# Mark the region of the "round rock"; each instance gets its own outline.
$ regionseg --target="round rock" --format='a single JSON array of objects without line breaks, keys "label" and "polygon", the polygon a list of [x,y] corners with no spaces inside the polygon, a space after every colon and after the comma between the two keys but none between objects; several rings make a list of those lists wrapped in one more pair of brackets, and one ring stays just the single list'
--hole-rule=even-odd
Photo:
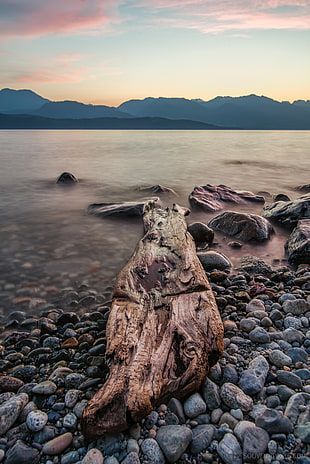
[{"label": "round rock", "polygon": [[43,429],[46,424],[48,420],[48,415],[44,412],[40,410],[33,410],[27,415],[26,422],[27,426],[31,431],[36,432],[37,432]]},{"label": "round rock", "polygon": [[183,405],[184,411],[187,417],[192,418],[197,417],[197,416],[206,412],[206,404],[203,399],[199,393],[194,393],[189,397],[185,400]]}]

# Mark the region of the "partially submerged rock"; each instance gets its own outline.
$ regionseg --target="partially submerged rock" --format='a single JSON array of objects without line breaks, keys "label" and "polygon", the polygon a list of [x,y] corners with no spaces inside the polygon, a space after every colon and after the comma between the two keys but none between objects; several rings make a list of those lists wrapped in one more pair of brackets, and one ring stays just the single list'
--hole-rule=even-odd
[{"label": "partially submerged rock", "polygon": [[214,231],[209,227],[205,224],[200,222],[196,222],[192,223],[188,226],[188,230],[194,239],[196,244],[197,243],[212,243],[214,236]]},{"label": "partially submerged rock", "polygon": [[208,224],[212,229],[217,230],[228,235],[232,236],[237,239],[247,242],[248,241],[263,241],[268,239],[273,231],[273,228],[269,222],[264,218],[258,215],[243,213],[239,213],[231,211],[225,211],[212,219]]},{"label": "partially submerged rock", "polygon": [[146,206],[150,201],[155,202],[156,206],[160,206],[160,202],[159,198],[151,198],[146,200],[137,202],[133,201],[124,202],[104,203],[93,204],[89,205],[87,209],[87,213],[104,217],[107,216],[142,216],[144,212]]},{"label": "partially submerged rock", "polygon": [[70,185],[78,182],[77,178],[72,173],[68,172],[63,172],[58,178],[56,181],[57,184],[66,184]]},{"label": "partially submerged rock", "polygon": [[310,219],[305,219],[298,222],[297,227],[293,231],[287,241],[285,247],[289,262],[294,265],[303,264],[310,264]]},{"label": "partially submerged rock", "polygon": [[246,256],[241,258],[240,260],[240,264],[239,268],[236,269],[238,270],[245,271],[251,274],[265,275],[269,275],[272,271],[272,268],[263,260],[257,257],[253,256],[249,255],[251,256]]},{"label": "partially submerged rock", "polygon": [[204,186],[196,186],[189,196],[189,200],[192,205],[207,211],[213,212],[221,210],[227,202],[238,204],[247,204],[248,201],[263,203],[265,202],[264,197],[256,195],[251,192],[243,191],[236,191],[224,185],[219,185],[217,186],[208,184]]},{"label": "partially submerged rock", "polygon": [[140,191],[144,191],[149,192],[156,194],[165,193],[176,195],[176,192],[172,189],[159,184],[152,186],[138,187],[139,192]]},{"label": "partially submerged rock", "polygon": [[222,253],[216,251],[210,250],[208,251],[202,252],[198,252],[197,255],[203,267],[206,272],[216,269],[221,271],[228,270],[232,267],[232,263],[230,262],[229,258]]},{"label": "partially submerged rock", "polygon": [[310,219],[310,193],[308,193],[295,200],[289,201],[281,201],[275,202],[269,205],[264,207],[262,215],[266,218],[278,222],[283,225],[290,227],[295,227],[300,219]]}]

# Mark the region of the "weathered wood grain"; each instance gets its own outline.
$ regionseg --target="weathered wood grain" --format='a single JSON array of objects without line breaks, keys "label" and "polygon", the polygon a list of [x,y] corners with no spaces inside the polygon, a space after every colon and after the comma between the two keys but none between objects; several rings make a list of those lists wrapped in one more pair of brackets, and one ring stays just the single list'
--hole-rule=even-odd
[{"label": "weathered wood grain", "polygon": [[106,357],[110,370],[109,377],[104,385],[89,402],[84,411],[82,421],[85,437],[90,439],[108,432],[125,430],[134,421],[138,421],[145,417],[156,405],[166,401],[173,396],[181,399],[198,390],[210,367],[217,361],[223,350],[223,325],[207,277],[197,256],[193,239],[187,231],[184,208],[175,205],[172,209],[159,209],[151,202],[146,208],[143,218],[145,230],[145,235],[139,242],[131,258],[119,274],[115,286],[110,315],[107,326],[107,346]]}]

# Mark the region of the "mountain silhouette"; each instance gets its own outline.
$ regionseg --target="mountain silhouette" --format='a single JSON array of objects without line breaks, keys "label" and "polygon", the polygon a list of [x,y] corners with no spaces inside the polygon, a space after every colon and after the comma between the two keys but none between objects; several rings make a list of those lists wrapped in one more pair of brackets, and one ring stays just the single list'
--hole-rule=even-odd
[{"label": "mountain silhouette", "polygon": [[34,115],[52,118],[68,118],[72,119],[93,118],[111,117],[114,118],[131,118],[132,116],[113,107],[102,105],[88,105],[74,101],[62,101],[60,102],[50,102],[46,103],[40,108],[35,111],[30,112]]},{"label": "mountain silhouette", "polygon": [[220,96],[208,101],[200,99],[170,98],[164,97],[155,98],[150,97],[140,100],[129,100],[121,104],[117,108],[103,105],[89,105],[75,101],[52,101],[42,97],[31,90],[23,90],[1,89],[0,94],[0,114],[21,114],[67,121],[72,119],[79,120],[105,118],[134,119],[149,118],[158,118],[171,121],[165,127],[172,126],[171,120],[180,121],[192,121],[209,125],[223,128],[274,130],[310,130],[310,101],[298,100],[292,103],[284,101],[280,102],[264,96],[250,95],[240,97]]},{"label": "mountain silhouette", "polygon": [[187,118],[220,126],[248,129],[310,129],[310,101],[297,101],[292,104],[288,102],[279,102],[263,96],[250,95],[241,97],[217,97],[209,101],[204,101],[199,99],[191,100],[187,100],[183,98],[147,98],[143,100],[131,100],[122,104],[117,108],[139,117],[168,117],[174,119],[182,119]]},{"label": "mountain silhouette", "polygon": [[0,112],[7,113],[13,113],[30,112],[38,109],[47,102],[49,102],[49,100],[40,96],[34,92],[30,90],[16,90],[5,88],[0,91]]}]

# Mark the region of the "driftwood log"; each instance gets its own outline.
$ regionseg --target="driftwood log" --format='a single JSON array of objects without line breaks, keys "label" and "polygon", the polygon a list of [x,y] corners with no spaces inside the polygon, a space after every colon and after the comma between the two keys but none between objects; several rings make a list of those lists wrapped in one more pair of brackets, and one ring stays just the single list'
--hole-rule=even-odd
[{"label": "driftwood log", "polygon": [[110,371],[107,381],[88,403],[83,413],[82,424],[85,437],[89,440],[108,432],[124,431],[133,422],[139,421],[152,411],[153,407],[174,397],[181,399],[198,390],[210,367],[216,363],[223,350],[223,326],[209,282],[196,253],[194,241],[188,232],[184,216],[186,210],[176,205],[171,209],[159,209],[151,202],[146,208],[143,218],[145,230],[145,234],[138,244],[131,258],[119,274],[115,286],[111,309],[107,325],[107,341],[106,358]]}]

